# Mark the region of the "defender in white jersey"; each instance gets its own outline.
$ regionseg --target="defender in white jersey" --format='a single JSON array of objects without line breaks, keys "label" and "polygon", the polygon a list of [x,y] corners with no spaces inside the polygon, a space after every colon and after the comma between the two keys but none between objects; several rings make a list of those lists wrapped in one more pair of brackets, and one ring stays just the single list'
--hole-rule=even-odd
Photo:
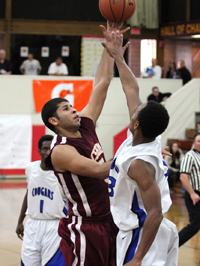
[{"label": "defender in white jersey", "polygon": [[124,51],[128,44],[124,48],[122,47],[123,37],[119,32],[112,32],[112,42],[103,45],[115,60],[126,97],[131,121],[129,128],[132,134],[121,146],[117,152],[111,167],[109,179],[109,191],[111,206],[111,211],[115,222],[119,229],[117,237],[117,266],[127,265],[132,266],[176,266],[178,258],[178,235],[176,227],[173,223],[168,220],[163,218],[163,214],[169,209],[171,202],[167,180],[168,172],[166,164],[162,158],[160,140],[159,135],[163,133],[167,126],[169,121],[169,117],[166,109],[161,104],[151,101],[142,105],[139,96],[139,90],[137,82],[133,74],[125,62],[123,56]]},{"label": "defender in white jersey", "polygon": [[[47,170],[44,161],[50,150],[50,144],[53,136],[49,135],[43,135],[38,142],[39,153],[41,156],[41,161],[35,161],[28,164],[25,170],[27,179],[27,192],[24,199],[16,231],[19,238],[23,240],[21,255],[21,265],[36,266],[41,266],[46,265],[51,266],[64,266],[65,264],[64,258],[59,248],[61,239],[58,235],[58,225],[61,218],[67,215],[66,199],[61,186],[58,181],[53,171]],[[29,217],[26,223],[26,227],[24,232],[23,221],[25,217],[25,212]]]}]

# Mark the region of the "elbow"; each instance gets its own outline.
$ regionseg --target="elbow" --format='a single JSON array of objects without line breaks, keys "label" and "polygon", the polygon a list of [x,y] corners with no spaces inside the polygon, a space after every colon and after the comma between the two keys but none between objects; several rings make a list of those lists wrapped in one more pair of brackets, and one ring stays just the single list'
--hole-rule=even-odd
[{"label": "elbow", "polygon": [[158,210],[156,210],[154,214],[155,215],[155,219],[158,223],[159,226],[163,218],[162,210],[160,209]]},{"label": "elbow", "polygon": [[158,228],[163,218],[162,210],[161,208],[157,208],[155,209],[154,209],[146,215],[150,215],[148,216],[152,218],[149,218],[155,221],[155,225],[156,223]]},{"label": "elbow", "polygon": [[93,177],[98,179],[103,180],[109,177],[107,176],[109,175],[104,175],[106,174],[102,172],[102,170],[97,169],[94,174]]},{"label": "elbow", "polygon": [[105,77],[106,78],[102,78],[98,83],[99,86],[99,83],[102,87],[107,88],[108,88],[110,84],[111,78]]},{"label": "elbow", "polygon": [[188,177],[184,174],[180,174],[180,180],[183,184],[184,182],[187,178]]}]

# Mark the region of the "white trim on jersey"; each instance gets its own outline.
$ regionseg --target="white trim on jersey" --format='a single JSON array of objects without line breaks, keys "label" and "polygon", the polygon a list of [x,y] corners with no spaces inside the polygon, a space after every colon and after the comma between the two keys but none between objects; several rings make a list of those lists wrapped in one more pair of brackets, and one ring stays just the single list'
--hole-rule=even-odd
[{"label": "white trim on jersey", "polygon": [[78,261],[78,257],[76,253],[76,247],[75,243],[77,241],[75,241],[76,239],[74,231],[72,229],[72,225],[76,224],[75,223],[75,216],[72,216],[72,223],[68,225],[68,228],[70,232],[70,238],[75,247],[73,252],[75,256],[75,258],[72,264],[72,266],[75,266],[76,265]]},{"label": "white trim on jersey", "polygon": [[63,175],[64,174],[58,173],[58,175],[61,181],[63,188],[64,191],[66,195],[68,200],[72,203],[73,203],[73,209],[72,207],[73,212],[76,216],[80,216],[80,215],[77,209],[77,202],[76,202],[72,199],[71,194],[70,194],[65,182]]},{"label": "white trim on jersey", "polygon": [[81,230],[82,221],[82,217],[78,217],[77,224],[76,223],[76,217],[74,216],[72,216],[72,223],[68,225],[68,228],[70,232],[70,238],[75,247],[73,251],[75,258],[73,262],[72,261],[72,266],[76,266],[78,261],[78,257],[76,251],[76,236],[72,228],[72,225],[75,225],[76,230],[79,232],[80,238],[80,252],[79,256],[80,260],[80,266],[84,266],[85,262],[86,248],[86,239],[84,234]]},{"label": "white trim on jersey", "polygon": [[83,206],[85,210],[86,214],[86,216],[91,216],[92,214],[92,212],[88,203],[86,195],[84,191],[77,175],[73,174],[72,173],[72,178],[77,189],[80,196],[82,200]]},{"label": "white trim on jersey", "polygon": [[80,255],[80,266],[84,266],[85,261],[86,247],[86,239],[84,233],[82,232],[80,226],[81,228],[82,222],[82,217],[78,217],[78,222],[76,226],[74,227],[76,228],[80,235],[80,241],[81,245],[79,246],[81,246]]},{"label": "white trim on jersey", "polygon": [[57,141],[57,135],[55,135],[52,140],[50,147],[50,150],[52,150],[54,146]]}]

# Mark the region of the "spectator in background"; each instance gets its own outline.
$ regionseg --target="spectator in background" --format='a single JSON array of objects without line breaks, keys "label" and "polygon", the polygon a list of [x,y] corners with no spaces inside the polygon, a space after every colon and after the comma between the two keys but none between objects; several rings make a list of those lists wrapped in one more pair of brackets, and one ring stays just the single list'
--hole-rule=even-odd
[{"label": "spectator in background", "polygon": [[10,60],[9,62],[6,58],[6,51],[2,49],[0,51],[0,74],[5,75],[13,73],[11,71],[11,65]]},{"label": "spectator in background", "polygon": [[166,78],[176,78],[176,63],[175,62],[171,60],[169,64],[169,66],[166,76]]},{"label": "spectator in background", "polygon": [[56,62],[51,63],[49,67],[48,72],[49,75],[60,76],[67,76],[68,74],[68,69],[65,63],[63,63],[63,59],[61,57],[57,57],[55,61]]},{"label": "spectator in background", "polygon": [[197,133],[200,133],[200,121],[196,123],[196,129]]},{"label": "spectator in background", "polygon": [[41,69],[42,69],[39,61],[35,59],[34,60],[34,55],[33,53],[29,53],[28,56],[27,60],[23,61],[23,62],[20,67],[20,70],[23,75],[39,75],[41,71]]},{"label": "spectator in background", "polygon": [[191,80],[191,74],[187,68],[186,69],[184,60],[180,60],[177,65],[177,77],[175,78],[179,78],[183,80],[183,85],[187,83],[187,82]]},{"label": "spectator in background", "polygon": [[169,175],[168,180],[170,191],[173,191],[173,186],[174,182],[178,182],[180,179],[180,168],[181,162],[183,158],[183,152],[180,147],[180,145],[176,142],[172,142],[170,146],[170,150],[169,150],[172,155],[171,157],[169,156],[165,157],[167,158],[165,159],[169,169]]},{"label": "spectator in background", "polygon": [[147,99],[147,101],[148,101],[152,100],[157,102],[160,103],[163,101],[164,101],[169,97],[171,96],[171,93],[163,93],[159,92],[159,91],[158,87],[153,87],[152,90],[152,94],[149,95]]},{"label": "spectator in background", "polygon": [[145,78],[147,78],[160,79],[162,75],[162,70],[160,66],[158,65],[157,64],[157,59],[152,59],[152,66],[147,68],[146,71],[141,75]]}]

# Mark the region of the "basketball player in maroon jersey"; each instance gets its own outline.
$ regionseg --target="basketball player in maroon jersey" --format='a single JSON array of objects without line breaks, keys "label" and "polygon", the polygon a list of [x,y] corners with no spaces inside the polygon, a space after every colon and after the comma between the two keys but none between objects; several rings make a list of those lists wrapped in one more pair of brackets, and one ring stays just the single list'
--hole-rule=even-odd
[{"label": "basketball player in maroon jersey", "polygon": [[[92,266],[114,266],[116,263],[116,247],[115,243],[116,235],[118,230],[114,224],[110,212],[110,206],[108,192],[108,186],[104,179],[108,178],[111,162],[105,162],[103,151],[96,134],[95,129],[96,122],[102,110],[104,102],[106,98],[107,90],[111,80],[114,62],[104,49],[104,51],[95,77],[94,88],[87,106],[78,115],[76,109],[74,109],[66,99],[60,98],[56,98],[49,101],[45,104],[42,110],[42,118],[45,125],[56,133],[51,145],[51,153],[45,161],[49,168],[54,170],[59,181],[63,187],[69,202],[69,208],[68,210],[69,218],[61,219],[58,231],[62,238],[60,247],[65,259],[67,266],[75,265]],[[108,21],[107,26],[107,30],[102,26],[104,33],[108,35],[107,42],[109,42],[110,33],[121,28],[122,24],[116,23],[112,25]],[[122,34],[130,28],[121,31]]]}]

